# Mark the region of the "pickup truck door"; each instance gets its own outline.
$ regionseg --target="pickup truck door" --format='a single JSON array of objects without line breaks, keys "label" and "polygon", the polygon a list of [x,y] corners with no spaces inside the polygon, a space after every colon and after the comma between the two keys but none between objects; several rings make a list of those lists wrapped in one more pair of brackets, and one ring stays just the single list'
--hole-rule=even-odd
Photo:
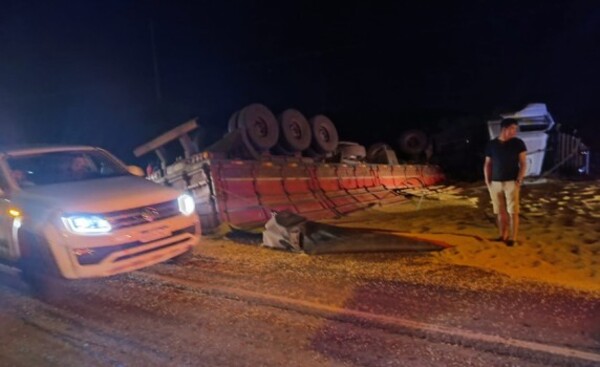
[{"label": "pickup truck door", "polygon": [[20,219],[15,219],[15,217],[10,215],[11,203],[7,195],[9,189],[6,178],[3,173],[0,166],[0,259],[11,260],[15,260],[17,256],[15,245],[13,238],[13,231],[18,230],[14,228],[15,220],[19,221]]}]

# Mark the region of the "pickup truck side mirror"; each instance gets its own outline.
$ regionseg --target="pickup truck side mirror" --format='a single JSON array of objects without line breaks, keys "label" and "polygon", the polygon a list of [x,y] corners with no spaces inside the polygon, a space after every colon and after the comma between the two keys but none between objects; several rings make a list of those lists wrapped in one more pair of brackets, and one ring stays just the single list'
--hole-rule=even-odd
[{"label": "pickup truck side mirror", "polygon": [[143,169],[135,165],[130,165],[128,166],[127,167],[128,171],[133,175],[141,177],[145,177],[145,173]]}]

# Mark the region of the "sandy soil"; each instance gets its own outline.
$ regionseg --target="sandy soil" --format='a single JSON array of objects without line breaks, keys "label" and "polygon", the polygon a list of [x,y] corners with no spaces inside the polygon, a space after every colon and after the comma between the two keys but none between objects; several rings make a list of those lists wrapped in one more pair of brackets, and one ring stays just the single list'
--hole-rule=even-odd
[{"label": "sandy soil", "polygon": [[415,192],[412,203],[374,209],[335,221],[338,225],[393,229],[415,237],[442,241],[452,247],[434,255],[433,261],[442,264],[454,264],[465,265],[498,272],[516,279],[526,279],[600,294],[600,181],[569,182],[555,181],[530,181],[523,186],[521,194],[521,226],[519,242],[514,248],[505,247],[504,243],[491,241],[497,234],[489,197],[486,188],[481,185],[440,187],[424,192]]}]

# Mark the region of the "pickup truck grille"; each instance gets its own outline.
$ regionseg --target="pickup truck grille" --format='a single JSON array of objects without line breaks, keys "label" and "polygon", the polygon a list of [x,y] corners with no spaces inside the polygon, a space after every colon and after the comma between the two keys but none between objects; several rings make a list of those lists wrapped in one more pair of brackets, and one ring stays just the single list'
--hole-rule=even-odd
[{"label": "pickup truck grille", "polygon": [[[92,251],[84,255],[77,256],[77,260],[80,265],[93,265],[98,264],[113,253],[121,251],[134,249],[139,247],[148,245],[148,243],[144,243],[137,241],[134,242],[116,245],[92,248]],[[171,238],[183,235],[189,235],[167,243],[157,248],[150,249],[142,252],[138,252],[134,254],[124,255],[114,260],[114,262],[125,260],[151,252],[157,251],[169,247],[174,246],[187,241],[191,238],[190,235],[192,236],[196,234],[196,229],[193,225],[173,232]]]},{"label": "pickup truck grille", "polygon": [[172,217],[180,214],[177,201],[173,200],[174,201],[165,202],[133,209],[129,209],[120,211],[112,212],[105,214],[105,218],[109,221],[113,229],[120,229],[156,221]]}]

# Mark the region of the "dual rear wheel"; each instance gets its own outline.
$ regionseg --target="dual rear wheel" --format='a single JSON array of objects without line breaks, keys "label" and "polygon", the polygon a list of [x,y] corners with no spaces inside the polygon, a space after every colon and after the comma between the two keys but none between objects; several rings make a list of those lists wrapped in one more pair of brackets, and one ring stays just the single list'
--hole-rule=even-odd
[{"label": "dual rear wheel", "polygon": [[233,114],[228,121],[228,131],[241,130],[245,140],[255,150],[260,153],[266,152],[273,148],[279,153],[287,155],[293,155],[304,152],[312,156],[323,155],[333,152],[337,147],[339,140],[337,131],[330,119],[323,115],[318,115],[308,120],[300,111],[291,108],[285,110],[276,117],[266,106],[256,103],[247,106]]}]

